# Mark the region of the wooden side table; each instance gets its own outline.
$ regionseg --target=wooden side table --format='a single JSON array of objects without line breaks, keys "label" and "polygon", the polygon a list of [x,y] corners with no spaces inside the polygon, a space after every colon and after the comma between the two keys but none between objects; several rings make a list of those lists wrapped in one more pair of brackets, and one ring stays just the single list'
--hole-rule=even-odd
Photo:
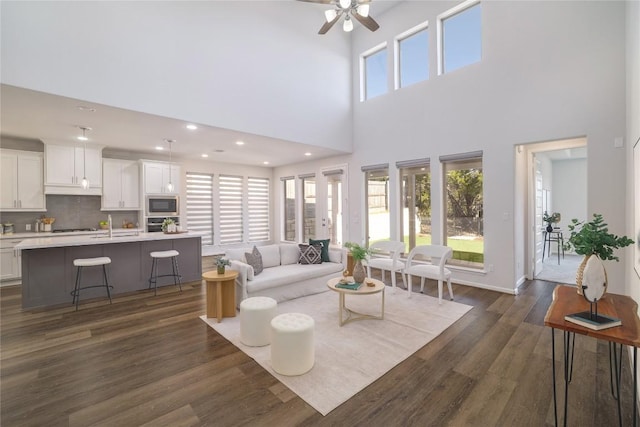
[{"label": "wooden side table", "polygon": [[633,351],[633,426],[638,426],[637,409],[636,405],[638,380],[637,363],[637,349],[640,345],[640,319],[637,313],[638,305],[630,296],[607,293],[598,303],[598,313],[615,317],[622,320],[622,325],[602,330],[593,330],[565,320],[564,315],[589,310],[589,304],[583,296],[577,294],[577,287],[559,285],[554,289],[552,302],[543,321],[545,325],[551,327],[552,335],[552,364],[555,425],[558,427],[557,393],[555,380],[556,376],[555,357],[555,329],[564,331],[564,412],[563,425],[567,426],[568,393],[569,385],[573,371],[573,359],[575,334],[586,335],[609,343],[611,391],[613,396],[617,401],[619,426],[622,426],[620,391],[622,356],[622,345],[630,346]]},{"label": "wooden side table", "polygon": [[216,317],[219,323],[223,317],[236,317],[235,279],[239,276],[237,271],[227,269],[224,274],[218,274],[216,270],[206,272],[202,275],[202,279],[206,281],[207,286],[206,291],[206,314],[207,318]]}]

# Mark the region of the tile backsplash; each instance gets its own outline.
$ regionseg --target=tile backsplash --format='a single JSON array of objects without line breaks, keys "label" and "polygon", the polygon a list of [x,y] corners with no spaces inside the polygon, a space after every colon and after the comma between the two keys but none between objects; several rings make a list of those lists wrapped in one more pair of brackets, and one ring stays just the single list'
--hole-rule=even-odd
[{"label": "tile backsplash", "polygon": [[138,211],[101,211],[101,196],[54,195],[46,195],[46,202],[47,212],[0,212],[0,223],[13,223],[15,232],[26,232],[26,224],[31,224],[31,230],[34,231],[34,225],[37,219],[43,216],[56,218],[52,229],[77,228],[99,228],[99,222],[107,219],[108,214],[111,214],[114,228],[121,228],[123,221],[132,222],[135,226],[138,222]]}]

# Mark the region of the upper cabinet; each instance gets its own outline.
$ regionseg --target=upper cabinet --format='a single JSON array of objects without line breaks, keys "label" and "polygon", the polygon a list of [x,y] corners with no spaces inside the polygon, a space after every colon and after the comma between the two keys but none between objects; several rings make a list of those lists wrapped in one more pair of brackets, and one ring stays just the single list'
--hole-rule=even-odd
[{"label": "upper cabinet", "polygon": [[[180,181],[181,183],[180,168],[178,165],[161,162],[155,162],[143,161],[143,186],[145,194],[180,194]],[[173,190],[169,192],[168,185],[170,181],[173,186]]]},{"label": "upper cabinet", "polygon": [[38,152],[34,152],[11,150],[1,150],[0,197],[0,209],[4,211],[45,211],[45,199],[43,185],[43,154]]},{"label": "upper cabinet", "polygon": [[103,183],[102,210],[140,210],[139,184],[139,166],[138,162],[134,161],[111,159],[103,159]]},{"label": "upper cabinet", "polygon": [[[102,147],[91,146],[87,145],[86,152],[84,146],[64,145],[45,143],[45,194],[102,195]],[[89,180],[89,188],[83,189],[81,185],[84,176]]]}]

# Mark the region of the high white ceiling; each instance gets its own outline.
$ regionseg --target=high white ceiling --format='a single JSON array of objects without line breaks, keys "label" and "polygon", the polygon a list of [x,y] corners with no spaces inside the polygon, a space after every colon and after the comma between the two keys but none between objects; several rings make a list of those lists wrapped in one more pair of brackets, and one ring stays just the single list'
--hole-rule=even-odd
[{"label": "high white ceiling", "polygon": [[[198,130],[188,130],[184,121],[122,109],[5,85],[0,85],[0,128],[3,135],[20,138],[57,142],[78,142],[77,138],[82,132],[78,126],[93,128],[86,134],[89,138],[88,144],[101,145],[112,151],[129,151],[139,153],[158,153],[155,146],[164,146],[168,151],[168,145],[164,140],[173,138],[172,151],[176,158],[203,160],[202,154],[207,154],[210,161],[248,165],[273,167],[342,154],[336,150],[276,139],[232,130],[194,124],[198,126]],[[245,142],[242,146],[236,145],[237,141]]]}]

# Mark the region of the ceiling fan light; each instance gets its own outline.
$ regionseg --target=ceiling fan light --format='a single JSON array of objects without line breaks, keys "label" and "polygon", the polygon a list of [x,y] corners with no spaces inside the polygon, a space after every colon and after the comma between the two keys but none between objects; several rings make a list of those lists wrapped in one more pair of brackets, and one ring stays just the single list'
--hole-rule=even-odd
[{"label": "ceiling fan light", "polygon": [[342,9],[346,9],[350,7],[351,5],[351,0],[339,0],[339,4]]},{"label": "ceiling fan light", "polygon": [[346,16],[343,25],[343,30],[346,32],[351,32],[353,29],[353,23],[349,16]]},{"label": "ceiling fan light", "polygon": [[357,13],[362,16],[364,17],[368,17],[369,15],[369,4],[360,4],[357,8]]},{"label": "ceiling fan light", "polygon": [[336,18],[337,14],[336,10],[335,9],[325,10],[325,17],[327,22],[330,23]]}]

